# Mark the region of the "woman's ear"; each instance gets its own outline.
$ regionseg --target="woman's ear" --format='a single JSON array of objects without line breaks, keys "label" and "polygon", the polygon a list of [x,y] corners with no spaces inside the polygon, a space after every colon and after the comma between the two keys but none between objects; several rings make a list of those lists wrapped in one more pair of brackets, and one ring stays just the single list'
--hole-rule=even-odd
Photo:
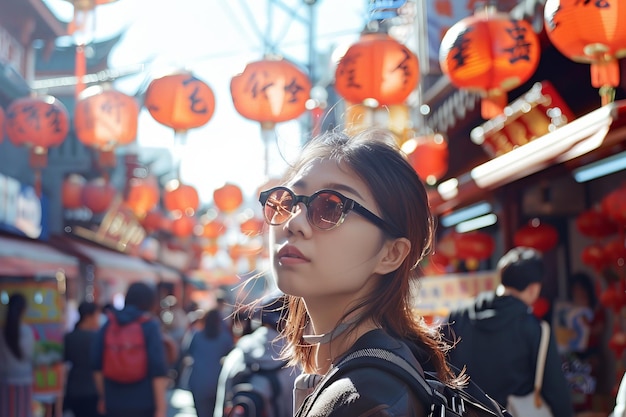
[{"label": "woman's ear", "polygon": [[387,241],[381,250],[383,251],[382,256],[374,272],[383,275],[390,273],[398,269],[407,256],[411,248],[411,242],[406,238],[402,237]]}]

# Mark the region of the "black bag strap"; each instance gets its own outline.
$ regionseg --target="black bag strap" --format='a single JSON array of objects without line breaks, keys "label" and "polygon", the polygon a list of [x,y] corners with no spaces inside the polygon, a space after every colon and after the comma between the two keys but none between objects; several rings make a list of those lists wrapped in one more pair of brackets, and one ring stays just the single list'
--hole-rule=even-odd
[{"label": "black bag strap", "polygon": [[305,403],[297,415],[306,415],[314,402],[324,389],[350,370],[370,367],[382,370],[402,380],[423,403],[430,404],[429,416],[446,417],[456,417],[465,415],[468,408],[479,410],[484,414],[499,417],[503,416],[498,407],[497,411],[488,407],[461,390],[454,390],[432,377],[436,389],[429,383],[419,370],[403,358],[388,350],[376,348],[367,348],[352,352],[341,361],[322,379],[309,400]]}]

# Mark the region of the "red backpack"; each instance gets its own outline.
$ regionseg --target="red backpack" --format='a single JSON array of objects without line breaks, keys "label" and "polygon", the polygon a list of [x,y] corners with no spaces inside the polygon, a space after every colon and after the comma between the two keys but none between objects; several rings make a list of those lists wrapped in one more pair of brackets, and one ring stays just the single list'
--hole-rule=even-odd
[{"label": "red backpack", "polygon": [[148,363],[147,352],[144,333],[141,325],[150,319],[145,314],[131,322],[121,326],[114,314],[108,313],[109,322],[105,331],[104,340],[103,367],[103,374],[105,378],[120,383],[132,383],[137,382],[145,378],[148,372]]}]

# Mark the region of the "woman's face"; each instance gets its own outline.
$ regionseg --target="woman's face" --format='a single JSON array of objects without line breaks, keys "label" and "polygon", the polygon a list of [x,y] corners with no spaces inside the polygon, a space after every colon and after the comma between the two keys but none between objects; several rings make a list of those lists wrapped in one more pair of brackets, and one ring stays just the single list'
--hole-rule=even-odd
[{"label": "woman's face", "polygon": [[[270,227],[270,257],[278,287],[287,294],[302,297],[308,302],[319,300],[326,304],[333,303],[338,307],[343,306],[356,298],[365,295],[374,283],[372,276],[376,275],[376,268],[381,256],[384,240],[384,234],[379,228],[356,212],[350,211],[346,216],[342,224],[331,230],[320,230],[311,225],[307,219],[307,210],[301,202],[291,217],[284,224]],[[361,204],[380,217],[380,212],[376,206],[372,194],[366,185],[356,174],[338,165],[336,161],[323,160],[314,162],[302,169],[286,186],[298,195],[310,195],[322,189],[329,189],[337,191]]]}]

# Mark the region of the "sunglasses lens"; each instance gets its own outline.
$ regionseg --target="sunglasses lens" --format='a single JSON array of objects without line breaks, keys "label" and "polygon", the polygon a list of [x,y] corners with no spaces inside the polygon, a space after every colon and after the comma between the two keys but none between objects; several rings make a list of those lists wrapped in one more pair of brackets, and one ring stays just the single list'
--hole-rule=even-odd
[{"label": "sunglasses lens", "polygon": [[312,224],[321,229],[331,229],[340,223],[343,215],[343,203],[340,197],[331,193],[321,193],[317,195],[310,201],[308,209],[308,217]]},{"label": "sunglasses lens", "polygon": [[293,204],[293,197],[287,190],[279,189],[272,192],[267,199],[264,206],[264,216],[269,223],[273,225],[278,225],[287,221],[292,214]]}]

